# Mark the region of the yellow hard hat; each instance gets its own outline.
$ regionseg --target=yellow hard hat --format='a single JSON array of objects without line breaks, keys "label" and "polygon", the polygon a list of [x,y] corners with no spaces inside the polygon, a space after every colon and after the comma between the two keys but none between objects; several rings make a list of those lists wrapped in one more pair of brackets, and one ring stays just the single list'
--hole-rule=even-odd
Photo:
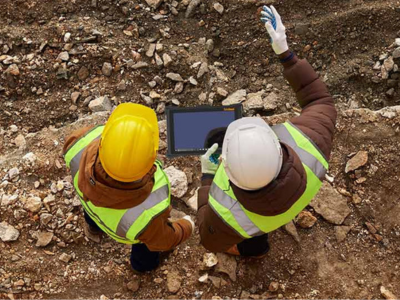
[{"label": "yellow hard hat", "polygon": [[129,182],[136,181],[144,177],[150,170],[155,162],[159,144],[159,133],[157,117],[154,111],[146,106],[130,103],[125,103],[119,105],[110,116],[102,133],[99,152],[100,161],[107,174],[114,179],[123,182]]}]

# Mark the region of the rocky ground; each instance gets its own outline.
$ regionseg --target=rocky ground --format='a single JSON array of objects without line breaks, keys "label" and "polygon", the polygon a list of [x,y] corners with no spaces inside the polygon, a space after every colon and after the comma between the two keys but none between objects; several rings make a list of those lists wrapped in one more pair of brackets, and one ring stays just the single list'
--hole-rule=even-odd
[{"label": "rocky ground", "polygon": [[[400,296],[400,186],[398,150],[400,145],[399,67],[400,63],[400,5],[394,0],[305,1],[293,0],[222,0],[217,1],[194,0],[56,0],[52,1],[2,0],[0,7],[0,298],[195,298],[199,299],[244,298],[260,299],[275,298],[395,298]],[[295,221],[272,233],[270,253],[262,260],[246,259],[208,253],[199,243],[198,232],[187,242],[165,256],[159,270],[140,276],[132,274],[128,261],[130,249],[105,237],[100,244],[91,243],[83,234],[82,209],[75,195],[60,152],[67,134],[82,126],[104,122],[115,105],[127,101],[148,105],[158,112],[162,142],[160,154],[173,184],[175,218],[182,212],[195,216],[196,190],[199,185],[200,166],[197,158],[165,159],[166,145],[164,109],[167,105],[187,106],[243,102],[246,116],[259,115],[271,124],[283,121],[300,112],[296,99],[282,76],[282,69],[270,48],[265,30],[256,18],[261,4],[275,4],[283,17],[291,47],[302,57],[308,59],[326,83],[335,99],[339,115],[329,174],[319,195]]]}]

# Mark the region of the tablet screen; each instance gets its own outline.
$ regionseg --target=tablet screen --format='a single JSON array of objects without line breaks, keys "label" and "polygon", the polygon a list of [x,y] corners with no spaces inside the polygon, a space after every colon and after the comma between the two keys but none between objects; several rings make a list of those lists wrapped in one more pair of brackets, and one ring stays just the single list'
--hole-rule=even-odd
[{"label": "tablet screen", "polygon": [[230,124],[238,118],[238,112],[233,108],[218,108],[211,110],[203,110],[201,108],[197,111],[193,109],[187,111],[183,110],[174,111],[169,117],[173,121],[168,123],[173,127],[168,129],[170,134],[169,139],[173,140],[168,144],[174,148],[169,150],[171,150],[172,154],[183,155],[189,155],[192,153],[205,153],[207,149],[211,147],[214,143],[218,143],[220,149],[221,148],[227,128]]}]

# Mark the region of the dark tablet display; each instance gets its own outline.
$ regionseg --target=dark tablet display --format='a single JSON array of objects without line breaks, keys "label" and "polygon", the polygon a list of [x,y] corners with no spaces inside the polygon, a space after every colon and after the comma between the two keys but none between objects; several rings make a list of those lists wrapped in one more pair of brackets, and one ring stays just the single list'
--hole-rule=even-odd
[{"label": "dark tablet display", "polygon": [[168,147],[167,156],[199,155],[205,153],[214,143],[218,143],[220,148],[217,153],[221,153],[223,139],[228,125],[235,120],[242,117],[242,105],[238,105],[219,107],[213,107],[179,108],[169,107],[166,109],[167,123]]}]

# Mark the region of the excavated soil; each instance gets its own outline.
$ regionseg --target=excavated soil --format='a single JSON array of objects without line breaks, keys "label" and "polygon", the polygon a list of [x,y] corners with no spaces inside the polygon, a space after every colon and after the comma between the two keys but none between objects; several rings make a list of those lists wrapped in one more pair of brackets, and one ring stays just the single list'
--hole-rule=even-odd
[{"label": "excavated soil", "polygon": [[[244,88],[249,94],[263,89],[272,90],[278,95],[279,103],[274,111],[260,112],[260,116],[286,118],[300,111],[294,95],[282,76],[282,69],[270,47],[266,31],[257,19],[257,11],[262,4],[274,3],[285,23],[291,48],[302,58],[307,58],[325,81],[336,102],[339,115],[329,174],[333,177],[333,187],[346,196],[351,212],[343,224],[352,227],[343,243],[336,240],[334,226],[308,208],[319,220],[310,230],[297,227],[300,243],[281,228],[270,235],[271,250],[263,260],[237,258],[237,281],[232,281],[227,275],[202,267],[203,254],[207,252],[199,243],[198,233],[165,257],[159,269],[146,275],[134,275],[129,266],[130,248],[105,237],[99,245],[88,241],[82,234],[83,217],[81,206],[73,206],[65,192],[55,192],[56,201],[49,210],[61,224],[70,213],[74,217],[71,230],[60,227],[49,228],[41,224],[38,214],[21,212],[22,204],[0,207],[0,219],[18,228],[21,234],[16,242],[0,242],[0,298],[10,299],[29,298],[195,298],[199,299],[242,298],[381,298],[381,285],[400,297],[400,186],[398,150],[400,146],[400,114],[386,118],[375,112],[386,107],[395,107],[400,101],[397,78],[392,95],[387,94],[394,82],[372,80],[377,75],[372,66],[399,36],[400,4],[393,0],[273,1],[239,0],[220,0],[226,11],[221,15],[213,9],[213,1],[204,1],[189,18],[185,18],[185,0],[177,1],[177,15],[170,12],[171,1],[167,1],[155,10],[139,0],[102,0],[92,1],[70,0],[37,1],[29,0],[1,0],[0,5],[0,52],[18,58],[19,76],[6,74],[7,64],[0,65],[0,185],[11,167],[20,167],[20,179],[0,188],[0,194],[18,194],[21,201],[31,194],[44,198],[49,194],[51,185],[69,175],[61,156],[61,148],[66,136],[75,129],[87,124],[101,124],[108,115],[93,116],[83,100],[105,95],[115,104],[129,101],[149,105],[157,111],[160,120],[164,120],[163,108],[177,98],[182,106],[208,105],[210,97],[219,106],[224,97],[213,95],[219,86],[231,93]],[[173,165],[188,175],[189,187],[183,200],[190,198],[199,185],[200,167],[198,158],[166,159],[164,149],[159,152],[166,166]],[[185,80],[198,74],[191,66],[199,60],[218,67],[225,77],[216,79],[212,72],[207,73],[194,85],[186,83],[182,93],[174,93],[175,83],[165,78],[168,72],[180,73]],[[149,44],[157,41],[164,46],[160,53],[169,53],[173,61],[169,67],[161,67],[145,54]],[[368,151],[368,163],[355,172],[345,173],[346,162],[358,151]],[[37,248],[31,232],[38,230],[54,231],[55,237],[46,248]],[[166,276],[175,270],[181,275],[181,288],[174,294],[168,290]],[[56,57],[67,48],[71,55],[64,67],[68,70],[67,79],[57,78],[57,72],[64,64]],[[226,284],[217,289],[210,281],[202,283],[197,280],[205,273],[225,279]],[[138,51],[149,67],[137,70],[127,67],[134,57]],[[35,166],[26,166],[20,161],[27,152],[33,152],[39,158]],[[151,89],[148,84],[156,76],[162,78],[153,90],[162,96],[149,101],[147,96]],[[195,213],[188,208],[181,199],[173,199],[173,207],[195,217]],[[209,54],[199,38],[213,39],[215,51]],[[113,71],[110,77],[102,75],[103,62],[112,63]],[[25,137],[26,145],[18,149],[14,141],[19,133]],[[134,292],[126,288],[129,281],[140,281],[140,288]],[[88,69],[89,77],[81,80],[76,73],[84,66]],[[63,252],[73,256],[68,264],[58,259]],[[72,103],[70,94],[75,91],[82,93],[77,103]],[[65,43],[64,34],[71,32],[71,41]],[[279,283],[278,289],[269,289],[271,282]],[[123,79],[127,88],[119,88]],[[376,231],[371,233],[370,223]]]}]

